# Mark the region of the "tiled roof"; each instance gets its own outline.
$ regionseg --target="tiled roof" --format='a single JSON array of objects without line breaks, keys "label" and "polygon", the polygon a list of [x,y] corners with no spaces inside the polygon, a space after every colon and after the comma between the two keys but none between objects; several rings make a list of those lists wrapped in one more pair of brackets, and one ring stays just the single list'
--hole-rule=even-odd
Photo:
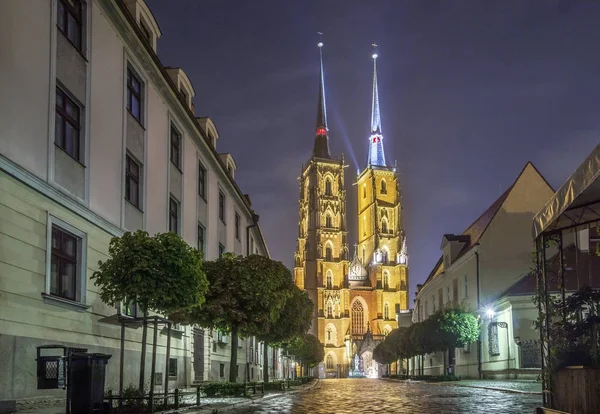
[{"label": "tiled roof", "polygon": [[[463,248],[455,260],[463,255],[479,242],[480,239],[508,196],[514,185],[509,188],[477,219],[459,236],[448,234],[444,235],[450,240],[455,239],[465,243]],[[425,285],[432,279],[443,271],[443,261],[441,256],[436,265],[431,272],[423,285]]]}]

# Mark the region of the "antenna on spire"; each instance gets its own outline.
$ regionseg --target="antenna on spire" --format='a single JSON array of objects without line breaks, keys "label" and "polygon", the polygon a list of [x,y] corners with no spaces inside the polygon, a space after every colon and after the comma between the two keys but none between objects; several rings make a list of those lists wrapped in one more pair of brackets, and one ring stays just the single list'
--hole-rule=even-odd
[{"label": "antenna on spire", "polygon": [[372,43],[373,51],[372,57],[373,59],[377,59],[378,55],[377,53],[377,49],[378,45],[376,43]]}]

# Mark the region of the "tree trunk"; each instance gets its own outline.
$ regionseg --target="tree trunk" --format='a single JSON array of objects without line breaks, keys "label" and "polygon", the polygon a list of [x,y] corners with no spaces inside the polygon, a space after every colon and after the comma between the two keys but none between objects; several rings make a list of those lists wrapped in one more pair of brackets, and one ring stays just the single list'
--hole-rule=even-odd
[{"label": "tree trunk", "polygon": [[235,384],[237,377],[237,362],[238,340],[238,327],[233,325],[231,332],[231,353],[230,358],[229,381]]},{"label": "tree trunk", "polygon": [[142,340],[141,355],[140,370],[139,387],[139,391],[142,395],[144,392],[144,388],[145,366],[146,347],[147,335],[147,311],[144,312],[143,329]]},{"label": "tree trunk", "polygon": [[268,354],[268,344],[266,340],[263,343],[264,350],[263,357],[263,382],[267,383],[269,380],[269,368],[268,361],[269,363]]}]

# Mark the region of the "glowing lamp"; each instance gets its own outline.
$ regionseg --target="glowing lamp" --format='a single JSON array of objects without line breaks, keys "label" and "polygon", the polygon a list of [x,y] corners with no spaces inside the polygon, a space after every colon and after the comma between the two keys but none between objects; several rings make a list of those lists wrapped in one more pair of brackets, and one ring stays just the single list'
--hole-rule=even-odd
[{"label": "glowing lamp", "polygon": [[322,127],[317,129],[317,135],[326,135],[326,129]]},{"label": "glowing lamp", "polygon": [[486,308],[486,314],[489,319],[491,319],[494,317],[494,313],[495,314],[493,309],[491,308]]}]

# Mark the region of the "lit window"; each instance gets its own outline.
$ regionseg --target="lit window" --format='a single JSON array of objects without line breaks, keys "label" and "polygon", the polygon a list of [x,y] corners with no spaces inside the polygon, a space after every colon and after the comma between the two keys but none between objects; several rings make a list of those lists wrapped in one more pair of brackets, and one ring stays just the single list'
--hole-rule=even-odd
[{"label": "lit window", "polygon": [[331,215],[327,214],[326,217],[326,226],[327,228],[331,228],[332,226],[332,219]]},{"label": "lit window", "polygon": [[381,194],[387,194],[387,185],[385,180],[382,180],[381,183],[380,190]]},{"label": "lit window", "polygon": [[327,369],[332,369],[334,368],[333,359],[331,355],[328,355],[326,359],[326,365]]},{"label": "lit window", "polygon": [[389,305],[386,303],[384,306],[384,318],[385,320],[389,320]]}]

